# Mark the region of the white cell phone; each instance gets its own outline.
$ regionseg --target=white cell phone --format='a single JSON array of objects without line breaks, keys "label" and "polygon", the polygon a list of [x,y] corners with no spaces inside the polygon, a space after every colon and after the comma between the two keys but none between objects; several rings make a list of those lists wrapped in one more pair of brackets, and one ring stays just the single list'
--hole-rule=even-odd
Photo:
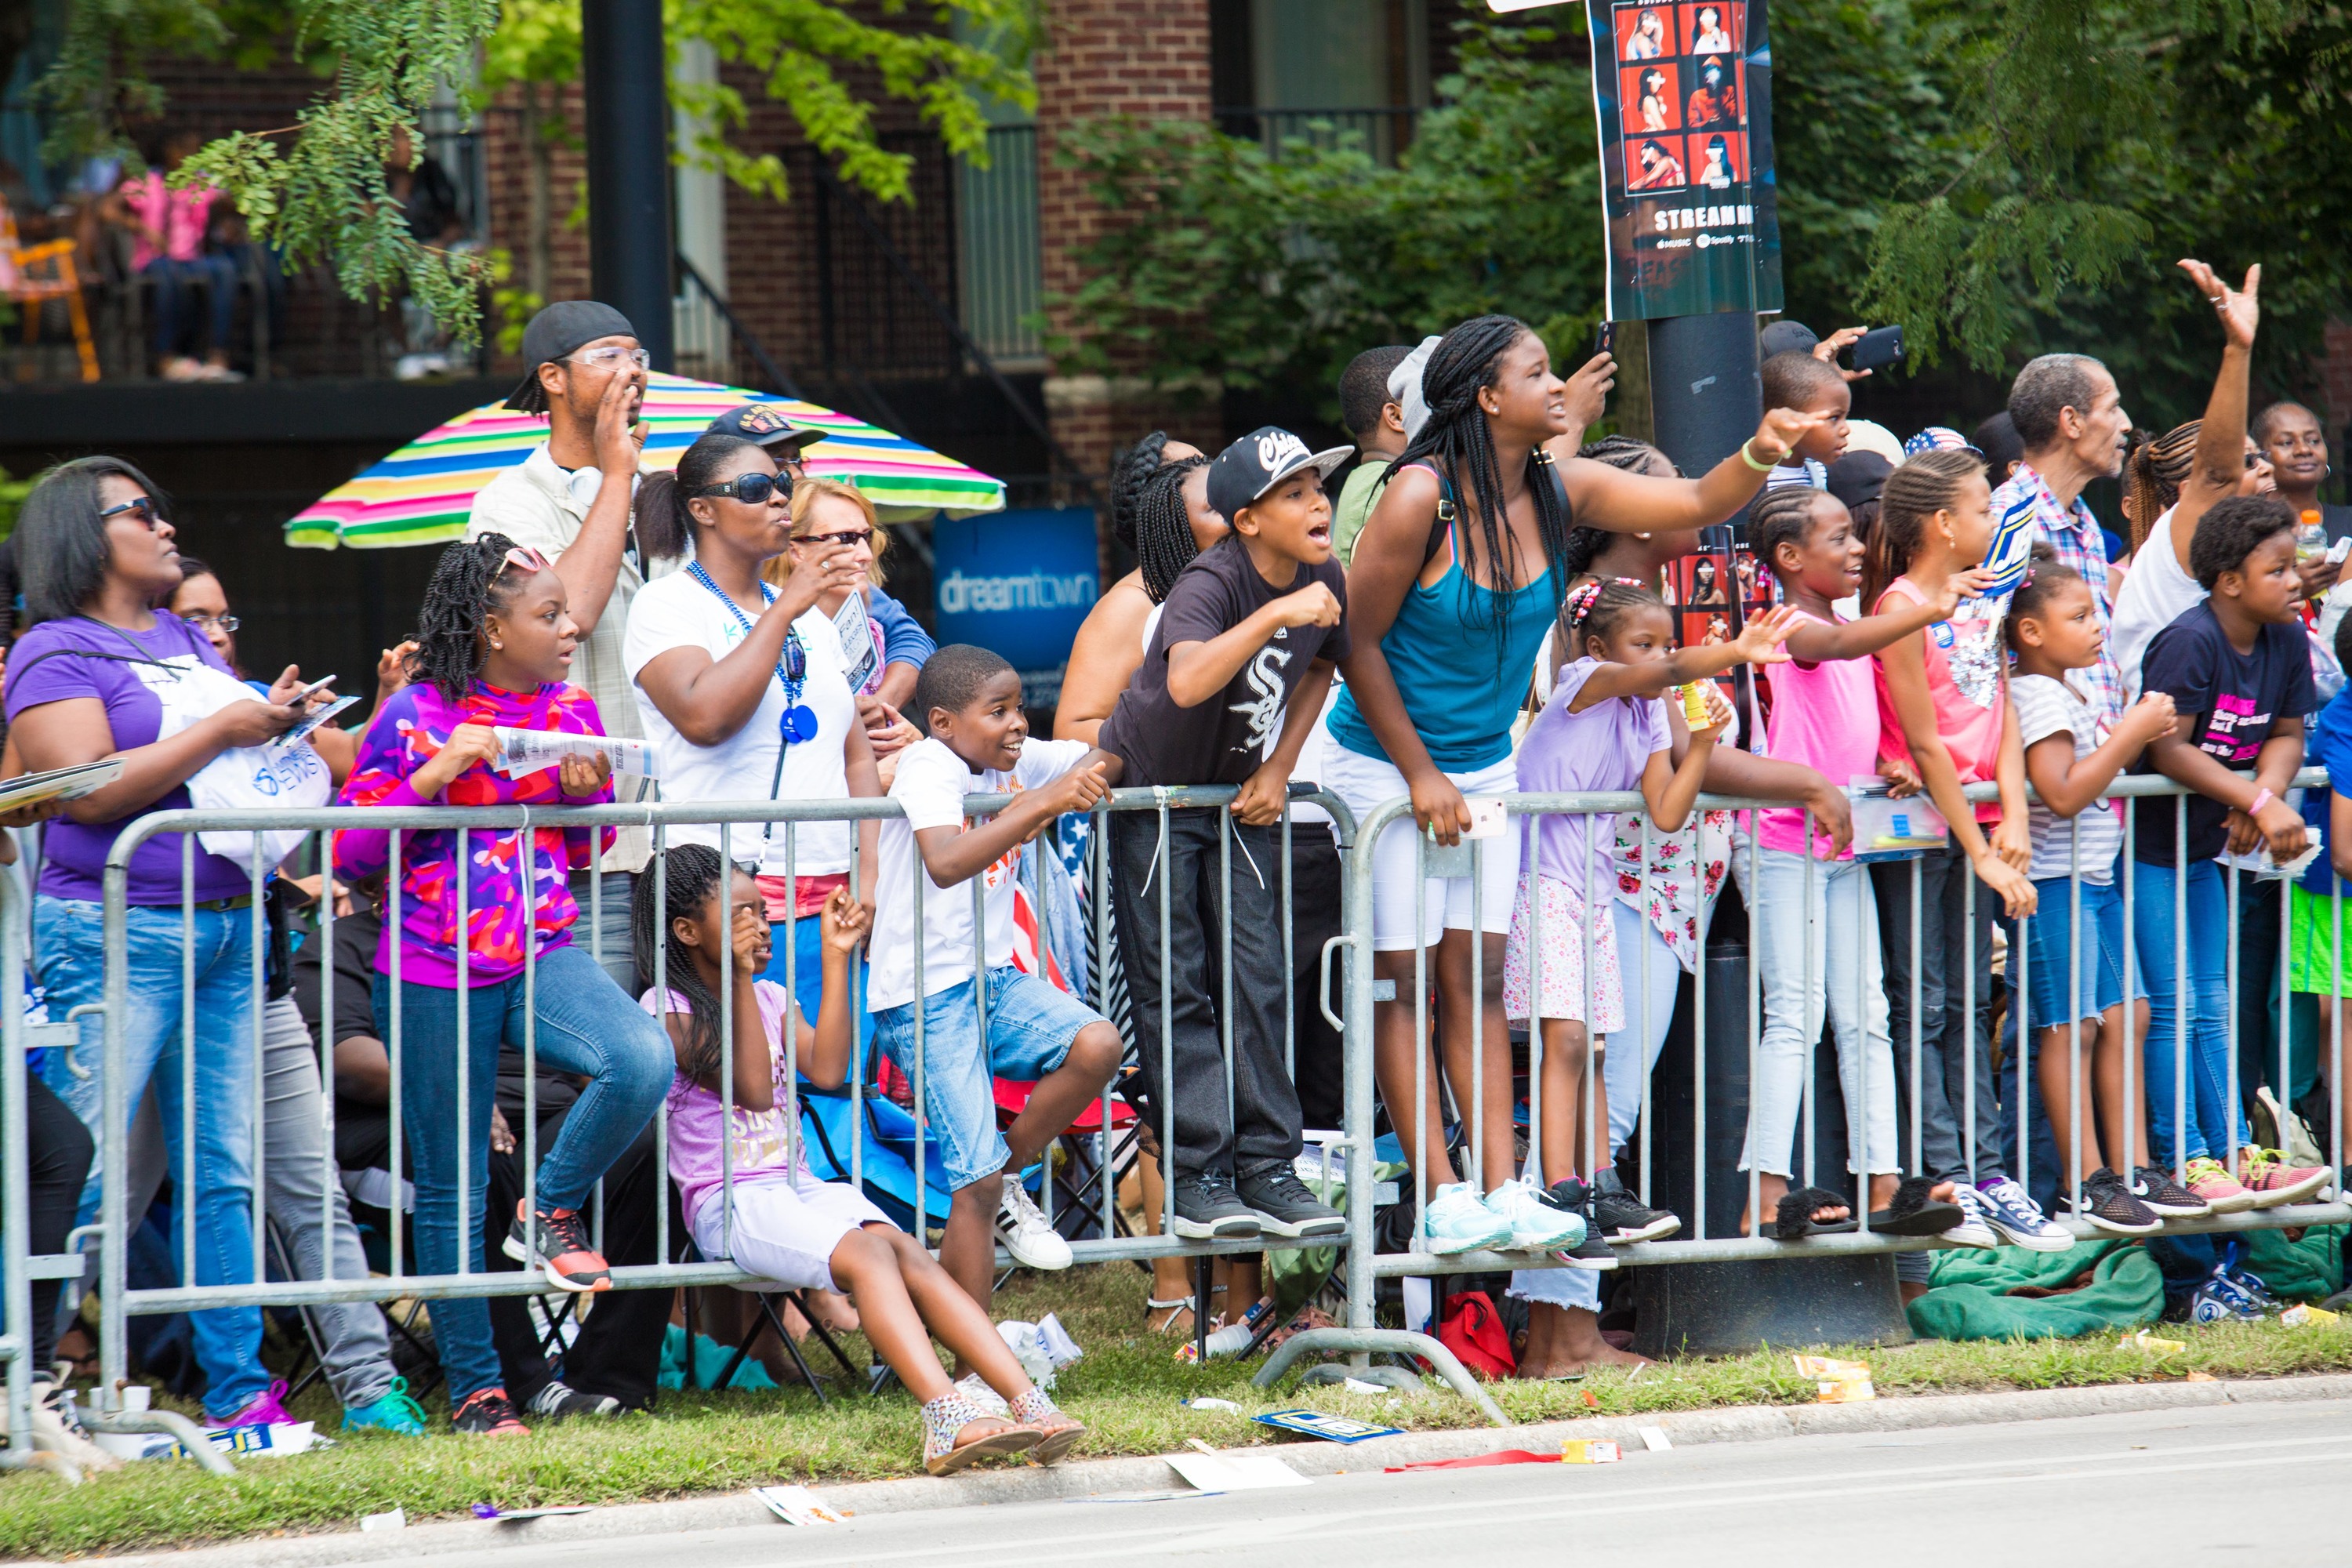
[{"label": "white cell phone", "polygon": [[323,689],[333,684],[339,679],[336,674],[331,673],[314,681],[310,682],[299,689],[292,700],[293,703],[304,702]]},{"label": "white cell phone", "polygon": [[1488,838],[1501,836],[1506,828],[1508,815],[1506,802],[1498,798],[1466,797],[1465,801],[1472,816],[1471,826],[1461,834],[1464,838]]}]

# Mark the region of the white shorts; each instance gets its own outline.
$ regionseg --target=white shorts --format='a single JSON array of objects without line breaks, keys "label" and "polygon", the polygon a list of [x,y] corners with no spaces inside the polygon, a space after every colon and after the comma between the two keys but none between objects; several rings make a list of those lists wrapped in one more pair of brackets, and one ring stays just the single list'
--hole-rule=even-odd
[{"label": "white shorts", "polygon": [[[838,1289],[830,1271],[830,1258],[844,1237],[869,1223],[890,1224],[887,1216],[852,1184],[820,1181],[805,1169],[790,1178],[778,1173],[738,1179],[733,1189],[732,1258],[744,1269],[783,1289]],[[706,1259],[727,1257],[720,1194],[715,1193],[699,1205],[689,1229]]]},{"label": "white shorts", "polygon": [[[1515,817],[1503,834],[1478,841],[1479,873],[1475,885],[1472,877],[1416,877],[1416,826],[1409,811],[1381,833],[1372,854],[1373,948],[1380,952],[1409,951],[1415,946],[1416,916],[1422,942],[1433,944],[1446,929],[1507,933],[1517,886],[1524,824]],[[1324,750],[1321,783],[1346,802],[1360,824],[1379,806],[1411,793],[1401,773],[1388,762],[1361,755],[1334,742]],[[1507,757],[1484,769],[1444,775],[1465,795],[1495,796],[1517,792],[1516,762]]]}]

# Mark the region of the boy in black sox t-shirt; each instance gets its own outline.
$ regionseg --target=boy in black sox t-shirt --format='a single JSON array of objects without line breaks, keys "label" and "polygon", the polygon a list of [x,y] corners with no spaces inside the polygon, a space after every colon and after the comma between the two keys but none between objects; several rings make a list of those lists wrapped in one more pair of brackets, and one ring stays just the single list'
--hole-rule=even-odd
[{"label": "boy in black sox t-shirt", "polygon": [[[2135,808],[2132,852],[2137,869],[2132,913],[2135,950],[2150,999],[2146,1074],[2151,1153],[2159,1165],[2185,1165],[2188,1185],[2219,1213],[2271,1205],[2310,1189],[2312,1172],[2290,1170],[2275,1153],[2250,1148],[2243,1116],[2228,1100],[2228,901],[2217,855],[2264,847],[2280,864],[2294,860],[2306,847],[2305,824],[2284,797],[2303,761],[2305,717],[2318,706],[2307,638],[2298,618],[2293,511],[2270,497],[2231,497],[2215,505],[2200,521],[2190,547],[2190,567],[2210,595],[2154,636],[2142,664],[2142,689],[2171,696],[2179,717],[2172,734],[2151,742],[2134,772],[2160,773],[2193,789],[2183,812],[2171,797],[2143,798]],[[2190,1007],[2182,1055],[2176,1062],[2178,973],[2185,952]],[[2186,931],[2177,928],[2179,903],[2186,907]]]},{"label": "boy in black sox t-shirt", "polygon": [[[1338,661],[1348,655],[1344,574],[1331,555],[1331,506],[1322,482],[1351,452],[1345,447],[1315,453],[1297,436],[1269,426],[1232,443],[1210,467],[1208,498],[1234,531],[1195,559],[1169,593],[1142,665],[1099,731],[1098,745],[1122,758],[1127,785],[1240,785],[1232,808],[1230,879],[1220,867],[1220,807],[1170,810],[1163,841],[1158,813],[1118,813],[1111,817],[1113,900],[1142,1070],[1158,1121],[1173,1121],[1168,1163],[1177,1235],[1193,1238],[1339,1234],[1344,1218],[1315,1199],[1290,1168],[1301,1146],[1298,1097],[1285,1063],[1280,819],[1290,771],[1318,714]],[[1223,1037],[1229,1025],[1233,1044],[1230,1110]],[[1169,991],[1168,1038],[1161,1039],[1163,972]],[[1217,971],[1231,930],[1231,973]]]}]

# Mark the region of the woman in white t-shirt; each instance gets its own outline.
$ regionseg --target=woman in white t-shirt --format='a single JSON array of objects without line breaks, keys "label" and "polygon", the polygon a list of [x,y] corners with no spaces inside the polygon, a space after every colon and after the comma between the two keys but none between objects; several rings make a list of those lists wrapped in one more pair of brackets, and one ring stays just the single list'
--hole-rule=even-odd
[{"label": "woman in white t-shirt", "polygon": [[[806,801],[882,795],[876,762],[845,673],[841,641],[819,602],[855,586],[861,576],[850,552],[836,545],[804,552],[781,590],[761,582],[761,564],[790,548],[790,484],[763,448],[736,436],[709,432],[682,453],[675,473],[647,479],[635,510],[641,545],[656,555],[693,555],[686,569],[646,585],[632,604],[623,651],[667,802]],[[770,977],[782,983],[789,956],[803,993],[822,989],[817,913],[831,890],[846,883],[854,855],[863,860],[859,891],[872,900],[874,825],[738,823],[729,830],[727,847],[733,858],[758,861],[771,921],[793,925],[790,942],[779,930]],[[668,842],[719,844],[716,826],[671,826]]]}]

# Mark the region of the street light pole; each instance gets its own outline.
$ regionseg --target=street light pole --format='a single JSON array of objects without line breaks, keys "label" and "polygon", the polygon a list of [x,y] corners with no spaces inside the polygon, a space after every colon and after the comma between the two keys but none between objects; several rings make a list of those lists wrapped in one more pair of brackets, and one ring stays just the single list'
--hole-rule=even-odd
[{"label": "street light pole", "polygon": [[670,122],[661,0],[583,0],[582,15],[592,294],[627,316],[657,372],[674,369],[672,318],[672,216],[669,184]]}]

